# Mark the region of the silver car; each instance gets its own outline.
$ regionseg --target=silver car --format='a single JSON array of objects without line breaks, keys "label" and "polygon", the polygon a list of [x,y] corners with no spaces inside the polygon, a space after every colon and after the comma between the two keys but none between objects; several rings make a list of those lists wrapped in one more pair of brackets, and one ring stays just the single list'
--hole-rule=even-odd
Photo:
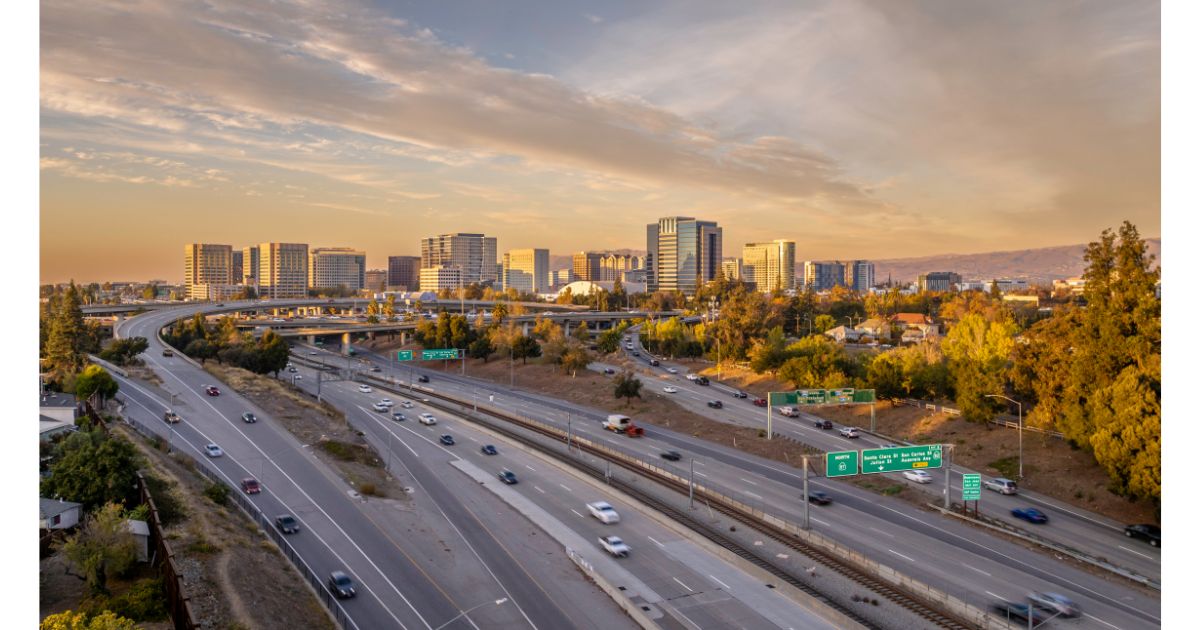
[{"label": "silver car", "polygon": [[1059,614],[1064,617],[1079,617],[1081,614],[1081,609],[1077,604],[1068,598],[1059,594],[1045,592],[1047,593],[1032,593],[1027,597],[1033,602],[1034,606],[1050,612]]},{"label": "silver car", "polygon": [[1004,478],[994,478],[984,482],[984,486],[989,489],[993,490],[1005,495],[1013,495],[1017,494],[1017,486],[1014,481]]}]

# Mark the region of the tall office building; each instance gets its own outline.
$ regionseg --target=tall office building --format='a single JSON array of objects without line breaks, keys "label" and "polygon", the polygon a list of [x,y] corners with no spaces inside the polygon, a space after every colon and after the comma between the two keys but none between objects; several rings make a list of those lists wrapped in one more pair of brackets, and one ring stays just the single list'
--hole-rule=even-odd
[{"label": "tall office building", "polygon": [[[472,233],[456,233],[423,238],[421,242],[421,269],[442,266],[453,266],[461,269],[461,279],[464,284],[481,283],[491,283],[498,286],[496,238]],[[422,287],[425,279],[422,275]]]},{"label": "tall office building", "polygon": [[957,284],[961,283],[962,279],[959,274],[952,272],[930,272],[918,276],[918,289],[921,291],[951,291],[955,289]]},{"label": "tall office building", "polygon": [[814,291],[826,291],[831,289],[835,286],[846,286],[846,275],[845,266],[839,262],[804,261],[804,289]]},{"label": "tall office building", "polygon": [[388,256],[387,285],[389,289],[405,291],[418,291],[420,283],[421,256]]},{"label": "tall office building", "polygon": [[781,239],[764,243],[748,243],[743,247],[742,272],[747,280],[754,283],[757,291],[768,293],[778,289],[787,290],[795,288],[795,241]]},{"label": "tall office building", "polygon": [[504,253],[502,276],[504,289],[513,288],[520,292],[541,294],[548,291],[549,267],[549,249],[517,249]]},{"label": "tall office building", "polygon": [[249,285],[256,285],[260,262],[259,250],[258,246],[249,246],[242,249],[243,263],[243,277],[235,280],[241,283]]},{"label": "tall office building", "polygon": [[307,296],[308,278],[308,244],[266,242],[259,245],[259,266],[257,276],[260,297],[276,299],[283,298],[302,298]]},{"label": "tall office building", "polygon": [[244,254],[242,250],[233,249],[231,252],[231,284],[242,284],[244,277],[244,268],[243,264],[244,258]]},{"label": "tall office building", "polygon": [[599,281],[601,278],[601,260],[605,254],[599,252],[580,252],[573,255],[572,273],[575,280],[594,281]]},{"label": "tall office building", "polygon": [[342,286],[355,291],[365,287],[365,252],[346,247],[333,247],[313,248],[309,254],[309,263],[308,284],[309,288],[335,288]]},{"label": "tall office building", "polygon": [[388,271],[383,269],[377,269],[373,270],[369,269],[365,272],[365,283],[364,288],[373,292],[381,292],[387,290]]},{"label": "tall office building", "polygon": [[722,273],[727,281],[733,282],[742,280],[743,274],[743,260],[740,258],[725,258],[721,265]]},{"label": "tall office building", "polygon": [[185,245],[185,275],[184,282],[189,299],[210,299],[214,292],[209,286],[226,287],[233,285],[232,266],[232,247],[228,245],[192,243]]},{"label": "tall office building", "polygon": [[461,286],[465,286],[466,283],[462,282],[462,275],[460,267],[439,265],[435,267],[423,267],[420,271],[420,292],[436,292],[442,289],[457,289]]},{"label": "tall office building", "polygon": [[600,261],[600,281],[611,282],[621,277],[624,272],[640,269],[644,267],[644,258],[640,256],[626,254],[606,253],[601,256]]},{"label": "tall office building", "polygon": [[846,276],[845,281],[846,286],[856,292],[865,293],[871,289],[874,285],[874,264],[868,261],[860,260],[855,260],[845,264],[845,272]]},{"label": "tall office building", "polygon": [[648,292],[679,290],[690,297],[700,286],[717,278],[722,266],[722,229],[715,222],[699,220],[691,217],[664,217],[654,224],[647,225],[647,250],[646,263]]}]

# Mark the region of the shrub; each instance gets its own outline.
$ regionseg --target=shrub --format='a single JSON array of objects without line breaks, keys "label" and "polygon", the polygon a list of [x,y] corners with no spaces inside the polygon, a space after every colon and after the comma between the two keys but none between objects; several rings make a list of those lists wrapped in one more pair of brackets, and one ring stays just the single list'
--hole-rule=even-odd
[{"label": "shrub", "polygon": [[203,493],[208,498],[218,505],[227,505],[229,496],[229,488],[223,484],[214,482],[207,485]]},{"label": "shrub", "polygon": [[187,515],[186,509],[175,493],[172,484],[153,475],[148,474],[144,476],[148,488],[156,506],[161,524],[165,527],[178,523]]},{"label": "shrub", "polygon": [[1018,458],[1014,456],[1010,456],[993,461],[987,465],[997,470],[1001,476],[1012,479],[1016,479],[1018,471]]},{"label": "shrub", "polygon": [[137,581],[124,593],[110,600],[108,608],[117,614],[140,622],[145,621],[157,621],[166,619],[168,615],[165,596],[160,578],[148,578]]},{"label": "shrub", "polygon": [[901,485],[893,485],[881,489],[881,493],[889,496],[899,494],[905,487]]},{"label": "shrub", "polygon": [[359,490],[360,494],[370,496],[380,496],[376,487],[374,483],[363,483],[359,485]]}]

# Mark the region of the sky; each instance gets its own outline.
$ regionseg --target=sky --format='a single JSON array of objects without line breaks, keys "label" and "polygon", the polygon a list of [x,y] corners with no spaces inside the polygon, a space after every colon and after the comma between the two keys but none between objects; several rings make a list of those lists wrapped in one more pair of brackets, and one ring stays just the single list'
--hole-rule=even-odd
[{"label": "sky", "polygon": [[740,256],[742,243],[783,238],[797,241],[797,259],[888,258],[1020,249],[1088,242],[1128,218],[1147,236],[1160,236],[1160,10],[1157,2],[1040,0],[648,2],[322,1],[263,3],[238,0],[97,2],[42,0],[40,42],[40,273],[42,282],[182,279],[182,246],[193,241],[241,246],[272,240],[365,249],[370,267],[384,267],[388,255],[417,254],[421,237],[460,230],[498,236],[498,251],[539,246],[561,255],[585,249],[645,249],[645,225],[662,216],[695,216],[724,226],[725,256]]}]

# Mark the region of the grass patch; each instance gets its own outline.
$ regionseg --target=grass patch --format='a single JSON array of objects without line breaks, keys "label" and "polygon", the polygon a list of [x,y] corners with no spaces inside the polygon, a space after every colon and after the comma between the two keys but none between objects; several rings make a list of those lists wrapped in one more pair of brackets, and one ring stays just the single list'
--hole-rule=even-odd
[{"label": "grass patch", "polygon": [[364,446],[336,440],[327,439],[319,442],[319,448],[339,460],[350,462],[355,462],[374,467],[382,467],[383,463],[372,450]]},{"label": "grass patch", "polygon": [[1015,456],[1011,456],[1002,458],[989,463],[988,466],[998,471],[1003,478],[1016,479],[1018,471],[1018,458]]},{"label": "grass patch", "polygon": [[897,484],[882,488],[880,491],[883,495],[887,495],[889,496],[898,494],[904,490],[904,486]]},{"label": "grass patch", "polygon": [[219,547],[201,538],[187,545],[185,549],[189,552],[196,554],[209,554],[219,552]]}]

